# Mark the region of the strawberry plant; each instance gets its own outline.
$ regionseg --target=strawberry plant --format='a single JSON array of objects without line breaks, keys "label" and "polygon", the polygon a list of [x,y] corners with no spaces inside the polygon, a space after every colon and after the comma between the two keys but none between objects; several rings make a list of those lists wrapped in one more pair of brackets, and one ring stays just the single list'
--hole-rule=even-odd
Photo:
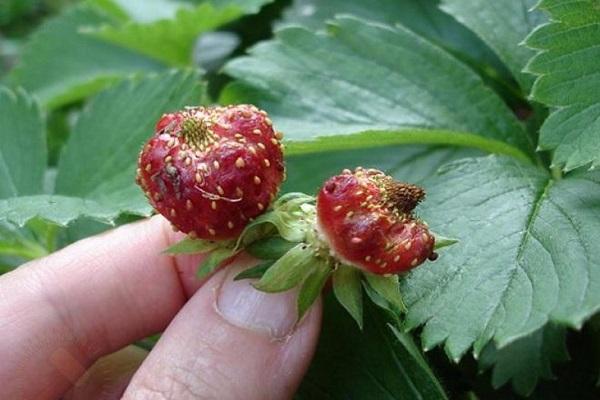
[{"label": "strawberry plant", "polygon": [[[296,396],[300,399],[416,399],[597,398],[600,394],[600,338],[597,314],[600,308],[600,175],[596,169],[600,162],[600,3],[596,0],[426,0],[151,1],[95,0],[68,2],[10,0],[0,7],[0,271],[5,273],[85,237],[153,214],[152,205],[191,238],[169,252],[212,251],[199,272],[208,275],[241,247],[266,262],[238,278],[258,278],[256,286],[270,292],[305,284],[304,311],[324,289],[324,325],[317,352]],[[287,255],[308,266],[305,274],[276,275]],[[303,246],[306,242],[323,244],[335,262],[321,264]],[[316,231],[288,223],[291,214],[318,226]],[[199,247],[195,237],[225,243]],[[277,226],[279,237],[270,241],[267,225]],[[378,273],[395,275],[386,282]]]}]

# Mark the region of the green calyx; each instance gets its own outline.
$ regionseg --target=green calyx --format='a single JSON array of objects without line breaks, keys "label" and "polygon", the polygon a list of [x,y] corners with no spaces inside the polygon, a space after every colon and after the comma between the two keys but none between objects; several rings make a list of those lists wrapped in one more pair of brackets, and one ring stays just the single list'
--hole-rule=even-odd
[{"label": "green calyx", "polygon": [[[203,278],[209,275],[227,260],[244,251],[256,258],[262,260],[259,264],[238,274],[234,279],[256,279],[253,285],[256,289],[269,293],[283,292],[297,288],[297,317],[299,321],[318,297],[329,279],[332,278],[332,287],[335,297],[353,318],[361,329],[363,325],[363,290],[369,299],[395,316],[403,314],[406,310],[399,288],[399,275],[376,275],[342,263],[332,255],[329,247],[316,231],[316,210],[314,197],[301,193],[289,193],[282,196],[274,202],[272,208],[248,224],[237,240],[218,242],[187,238],[165,250],[167,254],[186,254],[202,252],[211,252],[198,267],[198,277]],[[456,240],[436,235],[436,249],[452,245]]]}]

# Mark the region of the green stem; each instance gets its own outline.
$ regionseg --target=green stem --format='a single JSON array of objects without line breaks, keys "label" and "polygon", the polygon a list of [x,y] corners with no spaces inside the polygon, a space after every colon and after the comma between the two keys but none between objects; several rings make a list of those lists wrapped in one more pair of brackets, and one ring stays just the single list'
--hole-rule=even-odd
[{"label": "green stem", "polygon": [[563,177],[561,168],[557,166],[553,166],[552,168],[551,166],[551,173],[554,180],[558,181],[562,179],[562,177]]},{"label": "green stem", "polygon": [[378,130],[366,131],[345,135],[320,136],[309,141],[290,141],[286,143],[286,155],[292,155],[332,151],[379,147],[404,144],[428,144],[449,145],[476,148],[491,153],[508,155],[526,162],[535,162],[531,155],[507,143],[466,132],[461,132],[438,129],[407,128],[396,130]]}]

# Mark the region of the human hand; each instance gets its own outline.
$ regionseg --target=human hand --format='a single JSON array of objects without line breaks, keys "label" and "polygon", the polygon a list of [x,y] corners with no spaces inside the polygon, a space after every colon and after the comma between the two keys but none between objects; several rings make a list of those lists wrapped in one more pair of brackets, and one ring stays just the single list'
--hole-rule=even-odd
[{"label": "human hand", "polygon": [[[231,281],[237,273],[255,261],[243,255],[206,281],[196,280],[195,270],[201,256],[165,256],[161,251],[182,237],[173,233],[164,218],[157,216],[76,243],[43,259],[33,261],[0,278],[0,383],[0,399],[54,399],[58,398],[111,399],[115,398],[134,399],[284,399],[292,397],[308,366],[316,344],[320,327],[321,309],[319,300],[299,324],[295,325],[295,293],[267,294],[254,290],[248,281]],[[138,340],[164,330],[157,344],[147,356],[131,347],[101,359]]]}]

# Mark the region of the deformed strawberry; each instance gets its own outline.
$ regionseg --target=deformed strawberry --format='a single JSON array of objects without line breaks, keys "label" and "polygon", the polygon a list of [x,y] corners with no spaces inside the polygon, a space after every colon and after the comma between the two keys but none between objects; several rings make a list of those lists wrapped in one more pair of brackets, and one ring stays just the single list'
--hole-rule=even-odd
[{"label": "deformed strawberry", "polygon": [[412,214],[413,209],[425,196],[424,190],[417,186],[398,182],[378,170],[359,168],[353,172],[346,170],[342,174],[332,177],[324,184],[317,197],[317,225],[319,234],[330,249],[333,256],[343,263],[352,265],[376,274],[392,274],[410,270],[428,259],[435,259],[437,255],[433,252],[435,239],[424,223],[415,218]]},{"label": "deformed strawberry", "polygon": [[155,134],[144,146],[139,156],[136,180],[155,209],[171,221],[174,227],[191,236],[211,240],[233,239],[239,235],[248,222],[265,211],[276,196],[284,176],[284,167],[281,141],[282,135],[274,130],[267,113],[251,105],[236,105],[224,107],[188,107],[183,110],[163,115],[157,124]]},{"label": "deformed strawberry", "polygon": [[274,202],[272,209],[247,226],[236,242],[234,251],[244,250],[264,262],[240,274],[236,279],[261,278],[253,284],[256,289],[266,292],[281,292],[297,287],[297,314],[300,319],[318,297],[330,278],[335,297],[362,328],[363,321],[362,287],[377,305],[395,313],[404,313],[406,309],[400,291],[400,273],[412,269],[428,259],[437,259],[434,249],[452,245],[456,240],[438,236],[437,241],[424,222],[414,215],[413,210],[425,196],[424,190],[414,185],[397,182],[379,170],[358,168],[354,172],[347,170],[325,182],[316,198],[302,193],[288,193]]}]

